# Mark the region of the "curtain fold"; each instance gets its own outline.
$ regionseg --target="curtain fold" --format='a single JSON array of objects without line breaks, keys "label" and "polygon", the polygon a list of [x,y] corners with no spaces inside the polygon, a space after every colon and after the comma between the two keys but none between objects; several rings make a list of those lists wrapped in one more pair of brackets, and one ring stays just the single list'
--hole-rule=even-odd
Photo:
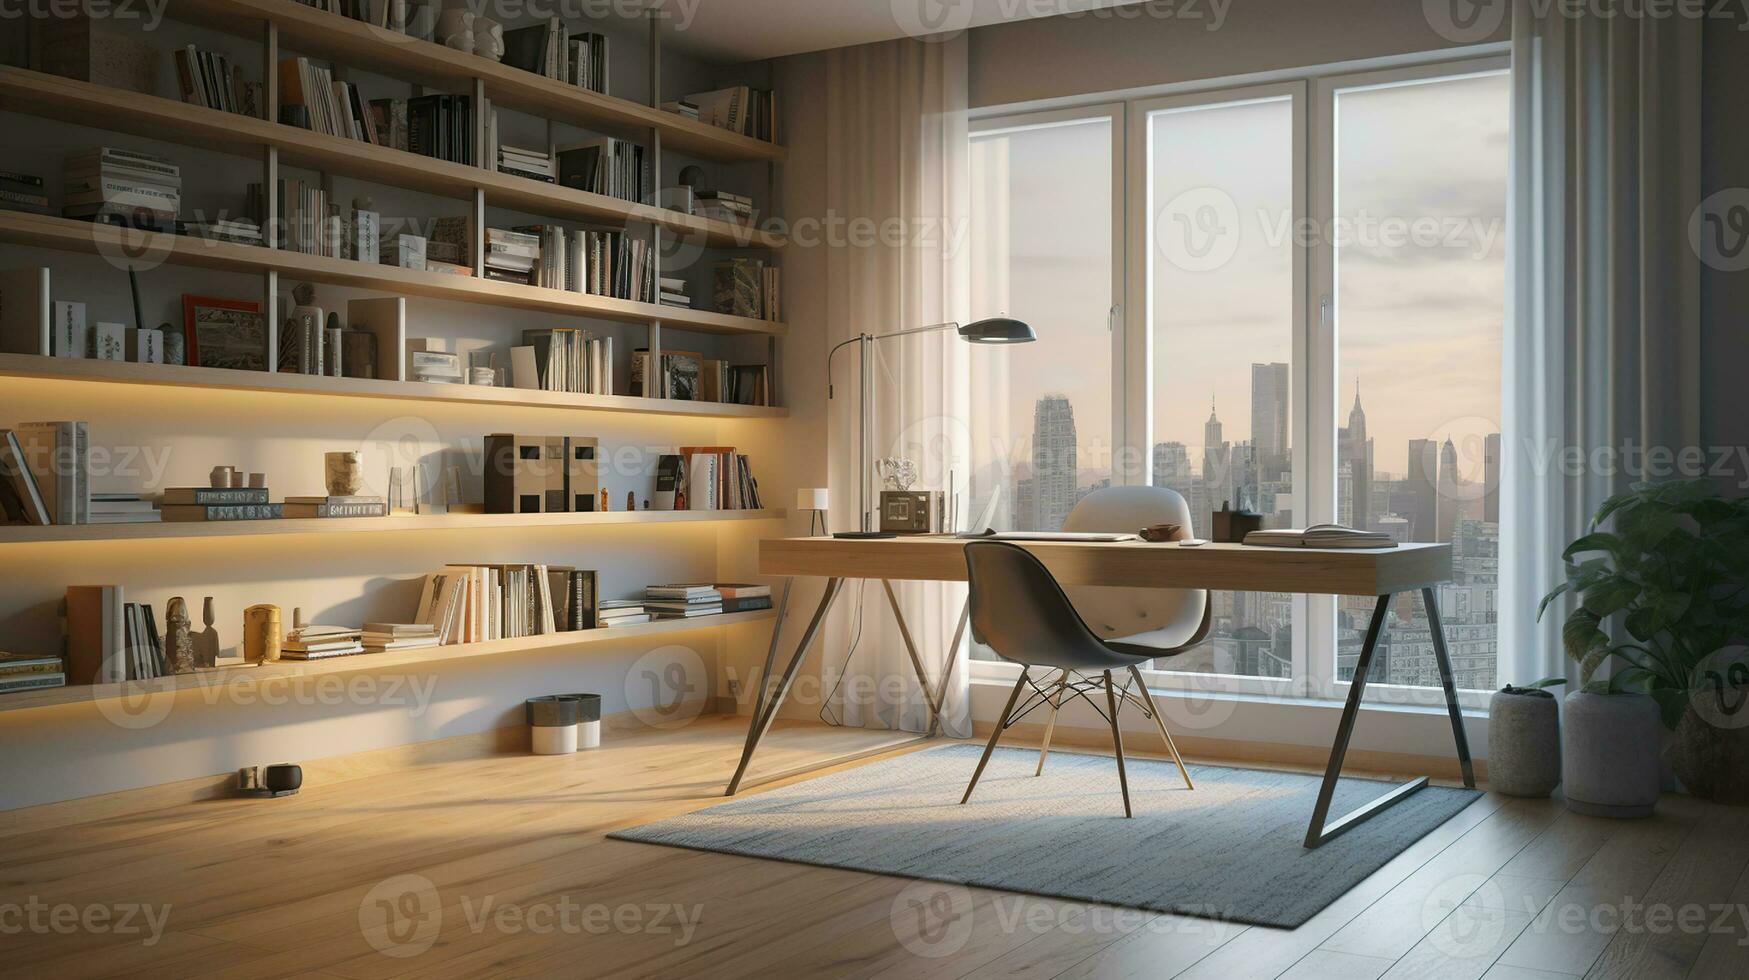
[{"label": "curtain fold", "polygon": [[[964,35],[948,40],[902,40],[835,50],[826,55],[827,346],[865,334],[878,335],[966,318],[970,275],[964,239],[968,225],[969,157],[966,40]],[[837,358],[834,398],[828,403],[829,476],[835,530],[854,529],[860,454],[909,458],[918,465],[917,489],[957,489],[967,480],[965,346],[949,331],[877,343],[871,397],[876,419],[869,447],[857,445],[857,359],[851,346]],[[881,584],[870,581],[848,583],[826,633],[826,719],[854,727],[918,731],[927,728],[927,710]],[[900,582],[893,584],[926,671],[937,690],[961,651],[947,649],[965,593],[963,584]],[[971,734],[967,674],[963,662],[952,670],[943,708],[943,732],[960,738]]]},{"label": "curtain fold", "polygon": [[1699,200],[1700,20],[1691,17],[1637,18],[1580,13],[1528,0],[1517,0],[1513,24],[1513,136],[1509,209],[1508,320],[1503,384],[1502,528],[1499,595],[1501,678],[1516,683],[1569,673],[1561,651],[1559,615],[1534,619],[1539,598],[1565,577],[1560,552],[1581,532],[1602,499],[1638,480],[1681,474],[1681,450],[1699,450],[1699,259],[1687,242],[1688,221]]}]

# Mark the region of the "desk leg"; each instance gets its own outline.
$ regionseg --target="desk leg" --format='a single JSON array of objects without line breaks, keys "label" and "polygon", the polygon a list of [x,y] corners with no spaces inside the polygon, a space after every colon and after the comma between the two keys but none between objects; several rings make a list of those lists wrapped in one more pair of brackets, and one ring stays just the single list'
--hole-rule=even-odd
[{"label": "desk leg", "polygon": [[948,655],[947,667],[942,678],[938,694],[931,707],[931,722],[927,736],[932,738],[937,734],[942,710],[954,670],[959,660],[958,653],[969,619],[969,595],[963,603],[957,626],[947,649]]},{"label": "desk leg", "polygon": [[1425,776],[1406,783],[1328,824],[1329,811],[1363,696],[1371,663],[1383,631],[1391,597],[1388,593],[1378,597],[1358,661],[1304,845],[1314,849],[1386,809],[1427,785],[1428,780]]},{"label": "desk leg", "polygon": [[1460,761],[1465,787],[1475,788],[1475,779],[1472,760],[1455,687],[1455,681],[1435,591],[1431,588],[1425,588],[1421,592],[1430,627],[1431,636],[1441,677],[1444,694],[1453,730],[1456,749]]},{"label": "desk leg", "polygon": [[[768,731],[790,688],[808,649],[819,630],[842,585],[843,578],[828,578],[821,600],[777,686],[772,692],[769,703],[765,704],[763,713],[757,713],[750,721],[751,726],[741,759],[725,795],[732,796],[736,793],[759,743]],[[762,676],[761,685],[766,682]],[[787,588],[785,599],[787,606]]]},{"label": "desk leg", "polygon": [[755,741],[755,734],[758,730],[757,721],[763,715],[782,629],[786,620],[793,578],[785,578],[783,587],[762,671],[759,675],[754,709],[744,749],[744,754],[750,754]]},{"label": "desk leg", "polygon": [[902,640],[923,695],[925,705],[930,711],[928,732],[932,735],[937,726],[936,721],[937,700],[931,689],[926,670],[915,645],[913,638],[890,581],[883,579],[882,584],[900,632]]}]

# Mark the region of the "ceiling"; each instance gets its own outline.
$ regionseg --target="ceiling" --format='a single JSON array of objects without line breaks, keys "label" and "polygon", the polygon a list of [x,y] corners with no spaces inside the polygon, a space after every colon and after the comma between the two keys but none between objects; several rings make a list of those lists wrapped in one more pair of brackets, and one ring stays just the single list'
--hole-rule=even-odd
[{"label": "ceiling", "polygon": [[1139,0],[659,0],[659,5],[670,11],[665,41],[677,49],[709,61],[742,62],[872,42],[1130,4]]}]

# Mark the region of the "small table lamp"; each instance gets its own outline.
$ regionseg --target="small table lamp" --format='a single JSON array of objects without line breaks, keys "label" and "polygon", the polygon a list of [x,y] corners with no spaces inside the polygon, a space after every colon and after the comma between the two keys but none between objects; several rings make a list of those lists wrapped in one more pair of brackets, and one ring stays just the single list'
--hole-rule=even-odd
[{"label": "small table lamp", "polygon": [[804,488],[796,490],[796,510],[810,512],[810,536],[827,534],[828,489],[824,488]]}]

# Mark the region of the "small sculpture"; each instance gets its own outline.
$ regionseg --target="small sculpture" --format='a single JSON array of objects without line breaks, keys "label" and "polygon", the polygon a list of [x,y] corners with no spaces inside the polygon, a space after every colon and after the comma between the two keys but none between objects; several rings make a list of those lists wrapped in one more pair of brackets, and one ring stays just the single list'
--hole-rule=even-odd
[{"label": "small sculpture", "polygon": [[647,511],[651,509],[651,504],[650,500],[646,498],[643,503],[643,507],[642,509]]},{"label": "small sculpture", "polygon": [[234,467],[224,465],[214,466],[209,475],[209,483],[212,488],[221,489],[228,489],[232,484],[232,479],[235,472]]},{"label": "small sculpture", "polygon": [[185,599],[178,596],[168,600],[165,619],[167,630],[164,647],[167,664],[172,674],[186,674],[194,672],[196,664],[195,644],[191,629],[191,620]]},{"label": "small sculpture", "polygon": [[258,666],[278,662],[281,654],[281,613],[279,607],[269,604],[258,604],[245,609],[244,638],[244,661]]},{"label": "small sculpture", "polygon": [[169,322],[161,324],[160,329],[164,338],[164,363],[172,365],[184,365],[186,361],[186,341],[181,330],[173,327]]},{"label": "small sculpture", "polygon": [[263,489],[267,488],[265,473],[252,472],[248,474],[248,487],[252,489]]},{"label": "small sculpture", "polygon": [[908,491],[917,479],[917,467],[913,460],[901,457],[889,457],[878,460],[877,467],[883,478],[885,489],[895,491]]},{"label": "small sculpture", "polygon": [[607,488],[602,487],[599,494],[600,500],[600,510],[606,513],[609,509],[610,500]]},{"label": "small sculpture", "polygon": [[208,668],[216,666],[219,650],[218,634],[215,625],[215,613],[214,598],[209,596],[204,599],[203,614],[204,630],[193,635],[194,664],[195,668]]},{"label": "small sculpture", "polygon": [[330,496],[351,496],[357,494],[362,484],[360,454],[356,450],[346,452],[329,452],[324,455],[326,487]]},{"label": "small sculpture", "polygon": [[628,491],[626,501],[626,510],[629,512],[635,512],[637,509],[635,491]]}]

